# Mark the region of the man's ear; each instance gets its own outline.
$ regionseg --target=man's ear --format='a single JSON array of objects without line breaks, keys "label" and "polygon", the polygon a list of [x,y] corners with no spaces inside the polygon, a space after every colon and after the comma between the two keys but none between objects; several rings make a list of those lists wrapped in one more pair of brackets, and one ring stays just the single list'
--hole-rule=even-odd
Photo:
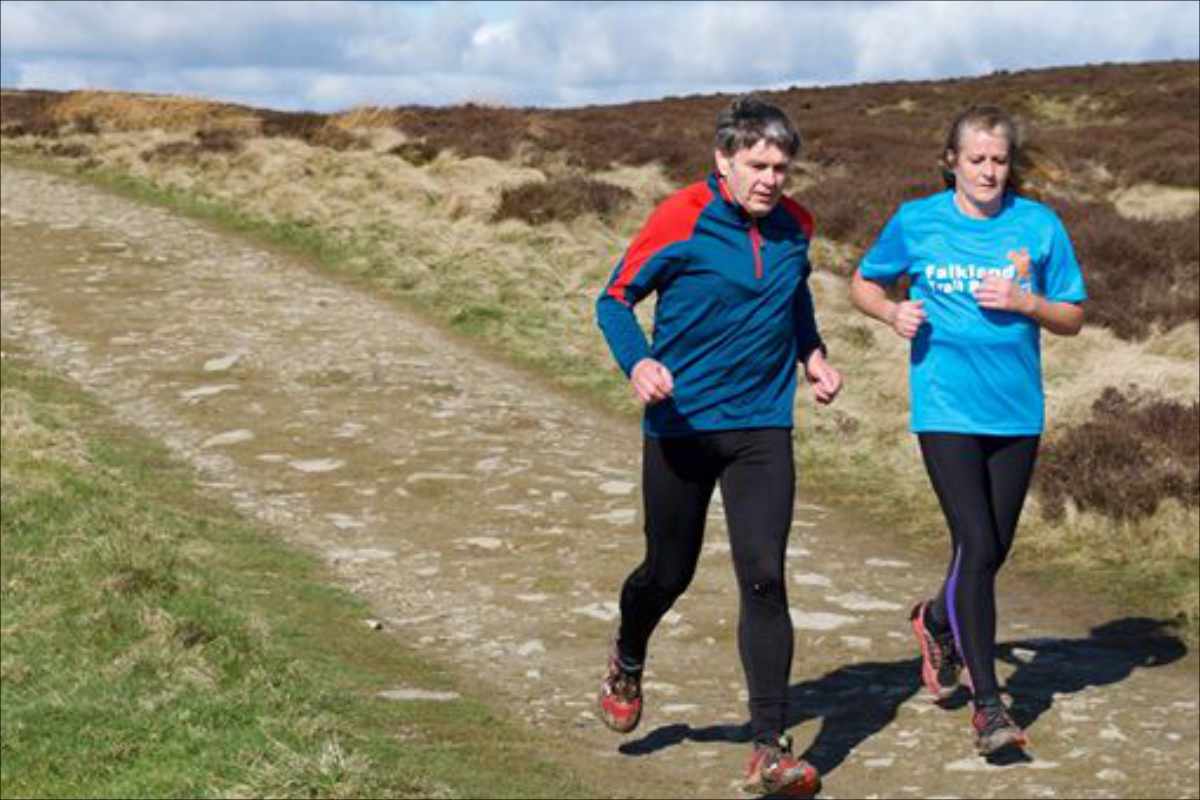
[{"label": "man's ear", "polygon": [[717,171],[720,176],[727,178],[731,169],[731,159],[718,148],[714,150],[714,159]]}]

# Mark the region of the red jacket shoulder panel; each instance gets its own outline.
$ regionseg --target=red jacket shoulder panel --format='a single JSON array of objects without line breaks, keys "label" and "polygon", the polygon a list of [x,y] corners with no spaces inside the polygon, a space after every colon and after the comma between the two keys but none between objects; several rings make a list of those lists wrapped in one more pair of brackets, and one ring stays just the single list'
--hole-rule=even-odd
[{"label": "red jacket shoulder panel", "polygon": [[813,216],[806,208],[788,196],[784,196],[781,200],[781,205],[796,221],[808,239],[812,240],[815,225]]},{"label": "red jacket shoulder panel", "polygon": [[624,256],[620,271],[608,288],[608,293],[625,304],[624,290],[642,266],[658,252],[670,245],[690,238],[699,217],[713,196],[705,182],[697,182],[675,193],[662,202],[652,213],[647,222],[631,243]]}]

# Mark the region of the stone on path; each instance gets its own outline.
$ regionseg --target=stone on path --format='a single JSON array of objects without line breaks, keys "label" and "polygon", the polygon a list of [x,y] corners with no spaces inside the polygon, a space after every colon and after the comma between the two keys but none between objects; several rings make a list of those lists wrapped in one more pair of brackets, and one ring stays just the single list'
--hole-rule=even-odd
[{"label": "stone on path", "polygon": [[795,628],[805,630],[829,631],[860,621],[859,617],[850,616],[827,612],[806,612],[793,608],[789,610]]},{"label": "stone on path", "polygon": [[235,384],[222,384],[220,385],[203,385],[194,389],[181,391],[179,394],[180,398],[187,401],[197,401],[203,398],[213,396],[223,392],[240,388]]},{"label": "stone on path", "polygon": [[590,604],[573,609],[573,613],[580,614],[596,619],[607,622],[615,620],[619,615],[619,608],[617,603],[612,601],[605,601]]},{"label": "stone on path", "polygon": [[236,353],[225,356],[211,359],[205,362],[202,369],[207,372],[218,372],[225,371],[229,369],[240,360],[241,355]]},{"label": "stone on path", "polygon": [[590,515],[589,519],[605,521],[615,525],[625,525],[633,523],[636,517],[636,510],[632,509],[616,509],[603,513]]},{"label": "stone on path", "polygon": [[320,459],[298,460],[288,462],[291,467],[299,471],[307,473],[320,473],[332,471],[341,468],[346,462],[343,460],[330,458]]},{"label": "stone on path", "polygon": [[445,702],[460,699],[460,693],[451,691],[439,691],[410,688],[400,688],[380,691],[375,696],[383,699],[395,701],[436,701]]},{"label": "stone on path", "polygon": [[902,568],[909,567],[911,563],[900,560],[879,558],[872,557],[865,560],[864,565],[872,567],[895,568]]},{"label": "stone on path", "polygon": [[235,429],[215,435],[204,441],[200,446],[202,449],[211,447],[226,446],[252,440],[256,437],[253,432],[247,429]]},{"label": "stone on path", "polygon": [[356,562],[360,563],[390,559],[396,556],[395,551],[377,548],[361,548],[359,549],[334,549],[327,552],[327,557],[334,562]]},{"label": "stone on path", "polygon": [[857,611],[895,611],[903,609],[901,605],[893,602],[875,598],[860,592],[850,592],[842,594],[825,596],[825,600],[848,610]]}]

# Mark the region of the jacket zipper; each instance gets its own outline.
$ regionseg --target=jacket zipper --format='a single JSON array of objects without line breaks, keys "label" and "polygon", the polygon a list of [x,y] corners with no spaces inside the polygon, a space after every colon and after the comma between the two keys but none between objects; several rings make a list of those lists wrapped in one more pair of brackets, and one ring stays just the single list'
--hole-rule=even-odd
[{"label": "jacket zipper", "polygon": [[755,278],[761,280],[763,276],[763,269],[762,258],[760,250],[761,246],[761,238],[756,220],[751,219],[750,223],[749,232],[755,264]]}]

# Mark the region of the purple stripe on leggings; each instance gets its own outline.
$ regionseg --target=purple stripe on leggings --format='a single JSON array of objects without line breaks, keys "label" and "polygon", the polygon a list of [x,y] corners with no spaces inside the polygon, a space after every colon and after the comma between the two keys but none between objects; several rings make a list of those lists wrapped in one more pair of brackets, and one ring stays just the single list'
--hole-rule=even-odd
[{"label": "purple stripe on leggings", "polygon": [[961,639],[955,602],[957,586],[959,577],[962,553],[962,549],[960,545],[955,551],[955,556],[950,575],[947,582],[946,601],[947,611],[955,642],[961,656],[965,652]]}]

